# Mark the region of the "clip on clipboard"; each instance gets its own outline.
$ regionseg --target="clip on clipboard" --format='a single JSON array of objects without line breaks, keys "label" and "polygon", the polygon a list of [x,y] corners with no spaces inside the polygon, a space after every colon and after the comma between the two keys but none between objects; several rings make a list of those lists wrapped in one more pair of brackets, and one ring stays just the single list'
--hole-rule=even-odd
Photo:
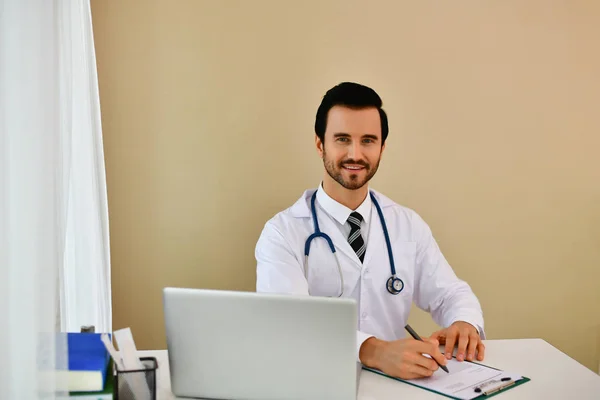
[{"label": "clip on clipboard", "polygon": [[474,390],[475,393],[481,393],[489,398],[493,394],[500,391],[508,388],[515,385],[516,381],[510,377],[505,377],[498,380],[494,379],[483,383],[480,385],[475,387]]},{"label": "clip on clipboard", "polygon": [[486,399],[504,392],[529,381],[529,378],[499,370],[499,369],[474,362],[466,361],[459,362],[454,357],[447,364],[450,373],[448,374],[440,369],[435,372],[432,377],[406,380],[390,376],[378,370],[363,366],[364,369],[395,380],[405,383],[457,400],[463,400]]}]

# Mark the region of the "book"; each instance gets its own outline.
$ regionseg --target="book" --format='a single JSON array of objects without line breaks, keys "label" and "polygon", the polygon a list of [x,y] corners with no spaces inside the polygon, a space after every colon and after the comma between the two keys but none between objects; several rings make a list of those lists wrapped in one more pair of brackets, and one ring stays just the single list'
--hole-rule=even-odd
[{"label": "book", "polygon": [[112,372],[113,368],[112,361],[108,365],[104,389],[101,391],[70,392],[67,399],[76,400],[113,400],[114,384],[114,376]]},{"label": "book", "polygon": [[67,333],[68,359],[68,370],[61,370],[57,371],[57,377],[58,381],[64,383],[59,386],[70,392],[99,392],[105,390],[107,374],[111,375],[109,370],[110,358],[109,354],[100,338],[101,333]]}]

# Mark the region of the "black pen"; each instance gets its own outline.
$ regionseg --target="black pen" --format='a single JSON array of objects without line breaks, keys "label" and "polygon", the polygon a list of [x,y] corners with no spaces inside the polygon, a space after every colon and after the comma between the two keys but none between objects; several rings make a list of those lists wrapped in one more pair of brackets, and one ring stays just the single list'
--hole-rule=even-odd
[{"label": "black pen", "polygon": [[[423,341],[423,339],[414,331],[411,326],[407,324],[405,327],[405,328],[415,340]],[[444,370],[445,372],[449,373],[449,371],[447,367],[443,365],[442,365],[432,356],[431,358],[438,364],[440,368]]]}]

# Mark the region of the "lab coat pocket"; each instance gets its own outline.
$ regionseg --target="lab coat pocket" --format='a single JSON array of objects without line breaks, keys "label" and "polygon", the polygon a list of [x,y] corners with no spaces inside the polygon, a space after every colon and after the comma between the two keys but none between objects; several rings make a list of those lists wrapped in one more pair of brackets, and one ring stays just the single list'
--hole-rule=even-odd
[{"label": "lab coat pocket", "polygon": [[342,294],[342,275],[338,267],[338,260],[335,254],[331,252],[325,241],[321,240],[315,242],[312,246],[307,262],[306,274],[310,296],[337,297]]}]

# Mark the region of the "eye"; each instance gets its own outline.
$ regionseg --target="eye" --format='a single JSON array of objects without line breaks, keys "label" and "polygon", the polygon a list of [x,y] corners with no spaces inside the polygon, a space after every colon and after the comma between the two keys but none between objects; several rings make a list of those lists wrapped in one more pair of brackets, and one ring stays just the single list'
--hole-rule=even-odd
[{"label": "eye", "polygon": [[340,137],[336,139],[338,140],[336,141],[343,142],[347,142],[349,139],[345,137]]}]

